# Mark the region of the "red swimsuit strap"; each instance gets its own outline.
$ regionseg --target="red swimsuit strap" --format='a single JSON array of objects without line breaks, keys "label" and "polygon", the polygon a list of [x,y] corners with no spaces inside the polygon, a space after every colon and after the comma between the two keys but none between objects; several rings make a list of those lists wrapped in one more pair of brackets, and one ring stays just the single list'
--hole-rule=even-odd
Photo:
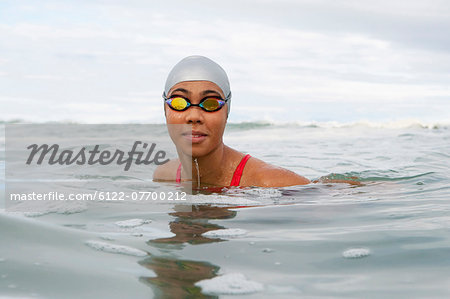
[{"label": "red swimsuit strap", "polygon": [[233,175],[232,180],[230,184],[230,186],[239,186],[240,184],[240,182],[244,168],[248,160],[251,156],[248,154],[244,156],[237,167]]},{"label": "red swimsuit strap", "polygon": [[[246,164],[248,160],[251,156],[248,154],[244,156],[237,167],[233,175],[232,180],[230,184],[230,186],[239,186],[243,171]],[[177,170],[176,177],[176,182],[179,183],[181,182],[181,168],[182,164],[180,163]]]}]

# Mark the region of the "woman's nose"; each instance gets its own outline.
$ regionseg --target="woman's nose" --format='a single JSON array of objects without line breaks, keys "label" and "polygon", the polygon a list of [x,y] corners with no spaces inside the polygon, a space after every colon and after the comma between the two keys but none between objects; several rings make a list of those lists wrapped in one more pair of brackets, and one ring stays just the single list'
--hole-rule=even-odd
[{"label": "woman's nose", "polygon": [[186,121],[188,124],[199,123],[203,123],[204,118],[203,117],[203,112],[201,108],[196,106],[194,106],[187,109],[186,113]]}]

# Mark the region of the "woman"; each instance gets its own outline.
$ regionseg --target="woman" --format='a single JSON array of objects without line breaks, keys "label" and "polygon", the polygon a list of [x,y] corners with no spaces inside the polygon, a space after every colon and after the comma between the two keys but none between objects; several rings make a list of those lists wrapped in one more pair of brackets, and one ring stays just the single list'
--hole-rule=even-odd
[{"label": "woman", "polygon": [[[167,181],[180,181],[192,178],[194,184],[221,186],[243,186],[278,187],[309,184],[309,180],[289,170],[269,164],[250,155],[246,155],[225,145],[223,141],[223,135],[230,109],[231,92],[228,78],[224,70],[216,63],[208,58],[201,56],[189,56],[180,61],[172,70],[167,79],[163,96],[165,102],[164,106],[166,121],[169,127],[169,133],[177,148],[179,159],[170,161],[158,167],[154,174],[154,180]],[[171,126],[175,124],[187,126]]]}]

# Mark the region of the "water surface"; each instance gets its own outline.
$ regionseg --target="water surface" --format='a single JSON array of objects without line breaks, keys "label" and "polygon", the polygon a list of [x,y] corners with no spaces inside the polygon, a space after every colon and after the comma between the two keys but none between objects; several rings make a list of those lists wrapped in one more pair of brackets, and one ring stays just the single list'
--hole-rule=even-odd
[{"label": "water surface", "polygon": [[[236,149],[274,164],[285,167],[312,179],[324,177],[338,179],[357,177],[361,185],[322,183],[284,188],[231,190],[221,194],[190,194],[190,204],[149,205],[129,202],[111,203],[92,202],[61,206],[56,204],[47,210],[32,214],[14,213],[8,210],[0,212],[0,296],[47,298],[103,297],[116,298],[181,298],[186,297],[227,298],[244,296],[248,298],[336,297],[373,298],[383,297],[420,298],[442,298],[450,296],[450,179],[450,129],[441,125],[427,127],[413,123],[401,126],[356,124],[352,125],[281,125],[249,123],[228,125],[224,143]],[[162,184],[152,183],[145,186],[146,190],[159,190]],[[69,173],[66,178],[83,180]],[[4,154],[0,163],[4,171]],[[145,188],[137,185],[133,189]]]}]

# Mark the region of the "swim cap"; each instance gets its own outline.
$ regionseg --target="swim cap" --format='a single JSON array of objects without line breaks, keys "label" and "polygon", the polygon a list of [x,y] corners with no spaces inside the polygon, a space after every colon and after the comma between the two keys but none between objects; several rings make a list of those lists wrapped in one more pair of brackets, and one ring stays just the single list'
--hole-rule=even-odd
[{"label": "swim cap", "polygon": [[226,73],[221,66],[212,60],[203,56],[195,55],[193,56],[189,56],[183,59],[175,65],[169,74],[166,81],[164,95],[167,95],[173,86],[178,83],[188,81],[209,81],[214,83],[221,88],[226,99],[228,99],[228,114],[230,110],[230,104],[231,94],[229,81]]}]

